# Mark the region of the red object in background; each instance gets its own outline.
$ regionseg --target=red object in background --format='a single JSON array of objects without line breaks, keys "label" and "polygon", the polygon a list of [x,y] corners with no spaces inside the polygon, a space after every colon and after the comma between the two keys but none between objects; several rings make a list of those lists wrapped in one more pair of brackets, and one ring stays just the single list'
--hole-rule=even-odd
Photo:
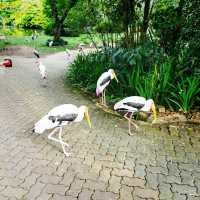
[{"label": "red object in background", "polygon": [[4,60],[0,65],[0,66],[11,67],[12,67],[12,60],[10,59],[4,59]]},{"label": "red object in background", "polygon": [[12,67],[12,60],[10,59],[4,59],[3,65],[6,67]]}]

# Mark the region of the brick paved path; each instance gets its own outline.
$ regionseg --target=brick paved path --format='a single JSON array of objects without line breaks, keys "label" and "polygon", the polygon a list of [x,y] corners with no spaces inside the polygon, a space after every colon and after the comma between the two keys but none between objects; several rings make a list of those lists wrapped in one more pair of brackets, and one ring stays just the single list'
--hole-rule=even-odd
[{"label": "brick paved path", "polygon": [[[165,132],[151,131],[147,129],[144,133],[138,133],[131,137],[127,135],[127,124],[123,121],[98,111],[90,101],[78,92],[69,87],[64,87],[62,78],[66,64],[69,60],[64,57],[64,53],[58,53],[42,59],[48,68],[48,84],[46,88],[42,86],[38,72],[34,63],[35,59],[31,58],[13,57],[15,68],[7,70],[4,74],[0,73],[0,195],[0,200],[69,200],[87,200],[91,199],[98,200],[112,200],[116,199],[125,200],[158,199],[200,200],[200,133],[189,134],[184,128],[181,133],[184,136],[169,135]],[[65,158],[59,146],[47,140],[47,134],[41,135],[32,135],[31,130],[34,123],[51,108],[62,103],[73,103],[78,105],[85,104],[89,105],[93,124],[91,131],[85,122],[67,127],[64,138],[70,145],[71,157]],[[114,128],[117,123],[119,128]]]}]

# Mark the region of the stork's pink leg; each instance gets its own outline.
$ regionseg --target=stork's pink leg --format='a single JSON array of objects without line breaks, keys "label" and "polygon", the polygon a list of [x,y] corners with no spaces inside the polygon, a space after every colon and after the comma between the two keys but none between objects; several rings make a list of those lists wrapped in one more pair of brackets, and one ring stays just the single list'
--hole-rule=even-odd
[{"label": "stork's pink leg", "polygon": [[[66,146],[70,146],[69,145],[61,140],[59,140],[56,138],[52,136],[57,132],[58,128],[60,131],[60,127],[56,127],[48,136],[48,140],[49,139],[62,144]],[[61,131],[62,131],[62,130],[61,129]]]},{"label": "stork's pink leg", "polygon": [[133,114],[132,112],[130,117],[126,116],[130,113],[128,112],[123,116],[128,120],[129,134],[129,135],[133,135],[133,133],[131,131],[131,124],[134,125],[135,129],[137,130],[139,128],[135,123],[131,121]]},{"label": "stork's pink leg", "polygon": [[[59,139],[62,146],[63,151],[66,156],[69,157],[70,155],[70,153],[66,152],[64,142],[63,143],[61,132],[62,134],[62,127],[60,127],[59,134]],[[65,144],[66,144],[66,143],[65,142]]]},{"label": "stork's pink leg", "polygon": [[106,101],[105,89],[104,91],[104,105],[107,106]]}]

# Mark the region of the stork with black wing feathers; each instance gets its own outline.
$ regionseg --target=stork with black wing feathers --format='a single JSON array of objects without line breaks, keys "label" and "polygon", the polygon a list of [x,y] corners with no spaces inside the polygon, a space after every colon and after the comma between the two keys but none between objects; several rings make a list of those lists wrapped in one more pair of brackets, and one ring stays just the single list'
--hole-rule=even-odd
[{"label": "stork with black wing feathers", "polygon": [[136,129],[138,129],[138,126],[134,123],[131,120],[134,114],[139,113],[140,111],[148,113],[152,111],[153,112],[154,120],[155,121],[157,117],[156,108],[153,100],[151,99],[146,100],[144,97],[138,96],[130,96],[118,102],[114,105],[114,110],[118,112],[125,112],[124,118],[125,117],[128,121],[129,131],[129,135],[132,135],[131,130],[131,124],[135,126]]},{"label": "stork with black wing feathers", "polygon": [[[88,107],[86,106],[82,106],[78,107],[72,104],[64,104],[59,106],[55,107],[51,110],[34,125],[33,133],[34,132],[40,134],[44,133],[44,131],[49,129],[53,129],[53,131],[48,135],[48,139],[52,140],[61,144],[62,146],[63,151],[66,156],[69,156],[69,153],[66,152],[65,147],[65,146],[69,146],[67,143],[63,142],[61,133],[62,135],[63,126],[69,125],[70,123],[82,121],[84,117],[85,117],[88,123],[89,127],[91,127],[91,123],[88,111]],[[59,139],[58,139],[52,136],[58,131],[59,131]]]},{"label": "stork with black wing feathers", "polygon": [[118,80],[115,73],[113,69],[110,69],[106,72],[105,72],[102,74],[101,75],[97,81],[96,93],[97,97],[101,95],[102,93],[102,96],[101,101],[102,105],[106,106],[106,102],[105,89],[109,84],[112,79],[115,79],[118,83]]}]

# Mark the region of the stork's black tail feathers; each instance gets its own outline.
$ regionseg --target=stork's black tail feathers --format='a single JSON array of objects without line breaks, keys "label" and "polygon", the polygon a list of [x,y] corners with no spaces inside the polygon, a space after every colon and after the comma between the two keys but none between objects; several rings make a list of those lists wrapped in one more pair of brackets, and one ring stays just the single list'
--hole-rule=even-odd
[{"label": "stork's black tail feathers", "polygon": [[40,57],[39,52],[36,50],[34,50],[33,53],[39,60]]}]

